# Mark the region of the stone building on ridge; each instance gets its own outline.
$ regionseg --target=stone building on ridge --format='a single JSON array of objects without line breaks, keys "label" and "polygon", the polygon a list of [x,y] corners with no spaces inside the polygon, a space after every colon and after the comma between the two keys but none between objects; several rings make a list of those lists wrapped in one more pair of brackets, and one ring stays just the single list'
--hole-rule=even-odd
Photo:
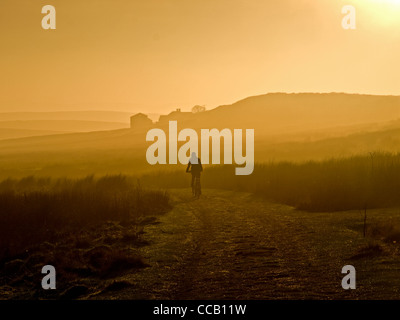
[{"label": "stone building on ridge", "polygon": [[130,128],[133,129],[143,129],[151,127],[153,124],[152,120],[145,114],[141,113],[137,113],[139,114],[133,115],[130,119]]}]

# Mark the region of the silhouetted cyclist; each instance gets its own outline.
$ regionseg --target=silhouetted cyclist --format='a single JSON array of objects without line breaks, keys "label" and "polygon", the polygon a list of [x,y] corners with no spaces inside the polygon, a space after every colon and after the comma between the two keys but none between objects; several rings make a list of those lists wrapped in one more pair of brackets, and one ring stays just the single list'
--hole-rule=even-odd
[{"label": "silhouetted cyclist", "polygon": [[186,171],[187,172],[192,174],[192,178],[191,183],[192,190],[194,190],[194,183],[196,179],[200,179],[200,175],[203,170],[202,165],[200,160],[197,156],[195,152],[193,152],[189,161]]}]

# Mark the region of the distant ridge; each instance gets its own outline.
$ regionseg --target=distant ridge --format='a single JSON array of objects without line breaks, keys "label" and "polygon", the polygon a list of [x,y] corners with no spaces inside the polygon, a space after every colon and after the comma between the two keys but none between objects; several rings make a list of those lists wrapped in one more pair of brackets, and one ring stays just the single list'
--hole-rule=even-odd
[{"label": "distant ridge", "polygon": [[[233,128],[254,128],[261,134],[275,134],[327,128],[329,127],[355,125],[366,123],[373,123],[400,119],[400,96],[386,96],[334,93],[270,93],[263,95],[249,97],[229,105],[223,105],[211,110],[196,114],[186,113],[179,118],[182,125],[194,128],[209,128],[213,127],[220,128],[226,127]],[[161,117],[164,121],[171,120],[179,116],[176,112],[168,116]]]},{"label": "distant ridge", "polygon": [[[256,135],[256,140],[290,134],[294,135],[314,131],[343,127],[343,129],[335,129],[335,136],[342,136],[341,132],[346,133],[357,133],[349,126],[359,126],[366,133],[365,125],[393,122],[391,129],[395,129],[400,118],[400,96],[383,96],[337,93],[270,93],[263,95],[249,97],[229,105],[224,105],[208,111],[197,113],[175,111],[161,117],[161,121],[152,126],[168,129],[168,121],[173,120],[178,120],[178,130],[186,128],[202,129],[206,128],[255,129]],[[145,135],[149,127],[133,130],[125,129],[68,135],[62,134],[54,136],[8,141],[3,140],[0,145],[4,148],[18,145],[25,148],[33,143],[37,149],[43,148],[48,150],[55,146],[78,148],[96,147],[100,149],[115,148],[132,148],[138,145],[146,145]],[[116,114],[127,122],[133,114],[129,113],[110,112],[100,111],[101,116]],[[93,111],[66,113],[72,116],[88,114],[93,117]],[[324,132],[323,137],[329,137],[328,133]],[[61,113],[40,113],[55,115]],[[4,118],[4,114],[0,114],[0,120]],[[318,140],[318,136],[313,136],[313,140]]]},{"label": "distant ridge", "polygon": [[0,126],[0,142],[1,140],[12,139],[19,139],[29,137],[34,137],[47,136],[68,133],[63,131],[40,130],[21,129],[7,128],[1,128]]},{"label": "distant ridge", "polygon": [[112,122],[116,122],[129,123],[129,117],[133,114],[128,112],[108,111],[56,111],[54,112],[12,112],[0,113],[0,121],[14,121],[51,120],[68,120],[89,121]]},{"label": "distant ridge", "polygon": [[114,130],[126,128],[130,126],[125,122],[117,122],[95,121],[69,120],[20,120],[16,121],[0,121],[0,128],[3,129],[35,130],[61,131],[66,132],[84,132],[99,131]]}]

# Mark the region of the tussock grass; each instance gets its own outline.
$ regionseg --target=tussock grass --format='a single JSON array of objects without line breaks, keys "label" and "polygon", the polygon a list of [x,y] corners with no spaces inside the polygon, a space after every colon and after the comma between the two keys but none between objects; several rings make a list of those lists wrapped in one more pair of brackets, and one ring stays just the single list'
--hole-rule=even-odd
[{"label": "tussock grass", "polygon": [[[128,284],[123,282],[107,287],[108,279],[116,279],[148,265],[140,255],[137,248],[148,243],[140,237],[144,226],[142,222],[165,212],[169,209],[169,196],[165,191],[144,190],[134,178],[122,175],[98,177],[90,176],[80,179],[57,179],[28,177],[18,180],[10,179],[0,182],[0,290],[3,298],[32,299],[77,299],[101,292],[123,290]],[[53,265],[57,270],[57,290],[44,291],[41,287],[40,269],[47,264]]]},{"label": "tussock grass", "polygon": [[368,226],[368,235],[374,238],[377,238],[390,243],[400,243],[400,225],[397,223],[393,221],[381,221],[376,223],[375,223]]},{"label": "tussock grass", "polygon": [[371,242],[366,245],[358,249],[355,255],[350,258],[354,259],[371,259],[385,254],[384,249],[377,243]]},{"label": "tussock grass", "polygon": [[[367,209],[388,207],[400,205],[400,154],[384,153],[377,152],[345,158],[334,158],[323,161],[311,161],[299,163],[289,162],[270,162],[256,165],[253,174],[249,176],[235,176],[234,167],[230,165],[206,167],[202,177],[202,187],[207,188],[218,188],[251,192],[255,193],[272,200],[310,211],[338,211]],[[182,170],[178,172],[161,172],[152,176],[144,176],[142,181],[150,184],[155,181],[162,187],[188,187],[191,179]]]},{"label": "tussock grass", "polygon": [[[62,233],[64,239],[67,234],[76,234],[81,230],[88,230],[108,221],[116,221],[126,225],[132,223],[142,216],[150,214],[158,214],[166,210],[169,206],[169,198],[167,193],[161,191],[145,190],[131,178],[122,175],[98,177],[90,176],[80,179],[57,179],[28,177],[18,180],[8,179],[0,182],[0,260],[24,251],[30,247],[45,242],[56,242]],[[90,245],[87,239],[77,238],[74,245],[78,248],[84,248]]]}]

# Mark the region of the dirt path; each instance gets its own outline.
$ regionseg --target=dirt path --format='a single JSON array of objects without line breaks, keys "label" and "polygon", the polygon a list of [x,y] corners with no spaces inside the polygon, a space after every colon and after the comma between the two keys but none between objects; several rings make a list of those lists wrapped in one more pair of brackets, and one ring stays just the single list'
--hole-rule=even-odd
[{"label": "dirt path", "polygon": [[[157,223],[146,227],[144,237],[150,244],[140,249],[142,254],[151,266],[123,278],[134,283],[134,287],[105,295],[101,295],[96,298],[131,299],[380,299],[400,298],[398,291],[400,287],[399,255],[385,254],[372,260],[367,257],[363,259],[352,258],[359,248],[367,245],[367,241],[357,229],[362,220],[358,212],[342,213],[310,213],[298,211],[288,206],[271,203],[250,194],[217,190],[204,190],[201,199],[194,201],[187,189],[170,191],[175,205],[172,211],[158,219]],[[357,268],[357,290],[344,291],[341,286],[341,268],[348,263]]]}]

